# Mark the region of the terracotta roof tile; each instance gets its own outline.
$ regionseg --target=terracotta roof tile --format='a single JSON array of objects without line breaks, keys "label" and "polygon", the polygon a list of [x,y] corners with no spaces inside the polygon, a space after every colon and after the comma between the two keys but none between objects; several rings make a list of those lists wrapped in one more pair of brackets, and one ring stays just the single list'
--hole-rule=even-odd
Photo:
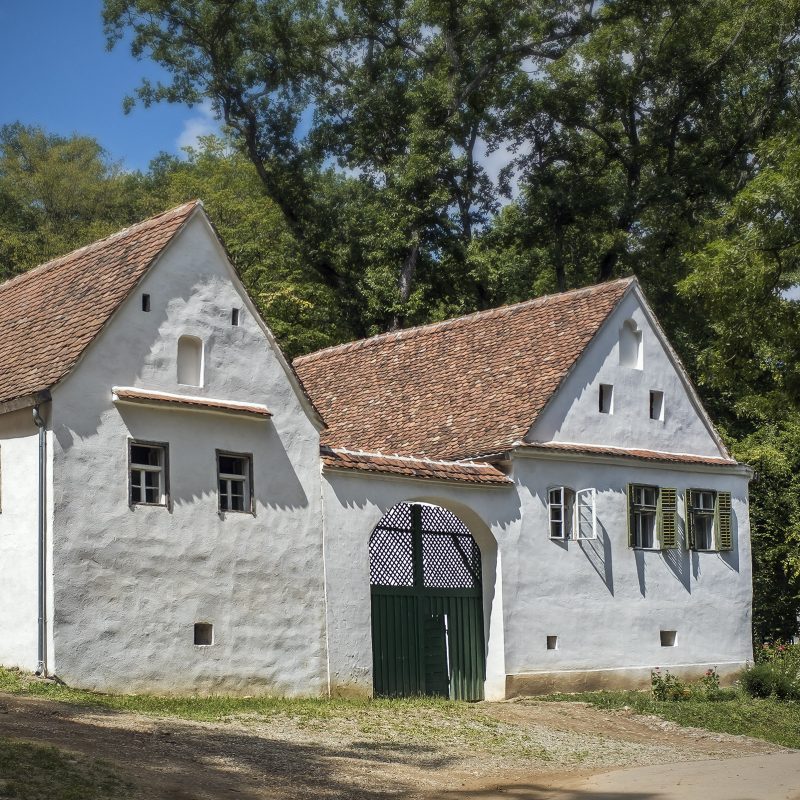
[{"label": "terracotta roof tile", "polygon": [[256,417],[266,419],[272,416],[271,412],[263,405],[233,401],[194,397],[128,387],[113,387],[112,392],[115,400],[126,402],[146,404],[169,405],[193,409],[218,412],[223,412]]},{"label": "terracotta roof tile", "polygon": [[51,388],[67,374],[116,309],[137,284],[153,261],[200,204],[196,201],[180,206],[29,271],[0,285],[0,403]]},{"label": "terracotta roof tile", "polygon": [[517,445],[526,450],[533,450],[588,454],[590,455],[615,456],[652,461],[675,463],[698,464],[728,466],[738,466],[739,462],[732,459],[673,453],[662,451],[610,447],[567,443],[549,442],[543,443],[527,442]]},{"label": "terracotta roof tile", "polygon": [[570,292],[540,298],[431,325],[409,329],[327,349],[296,359],[293,364],[327,425],[322,442],[332,447],[447,459],[465,458],[508,449],[523,436],[634,279],[624,279]]},{"label": "terracotta roof tile", "polygon": [[450,481],[473,484],[490,485],[511,485],[511,480],[497,468],[489,464],[481,462],[450,462],[373,453],[359,452],[324,447],[321,449],[323,466],[329,469],[341,469],[408,477]]}]

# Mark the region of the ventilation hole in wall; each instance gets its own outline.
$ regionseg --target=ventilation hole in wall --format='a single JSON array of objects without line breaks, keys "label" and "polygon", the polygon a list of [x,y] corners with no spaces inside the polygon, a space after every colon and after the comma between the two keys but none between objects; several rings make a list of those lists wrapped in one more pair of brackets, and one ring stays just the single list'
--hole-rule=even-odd
[{"label": "ventilation hole in wall", "polygon": [[650,419],[657,420],[663,420],[664,406],[664,393],[661,391],[654,391],[650,391],[650,400],[649,407]]},{"label": "ventilation hole in wall", "polygon": [[554,650],[558,649],[558,635],[547,635],[546,639],[547,649],[550,650]]},{"label": "ventilation hole in wall", "polygon": [[194,644],[201,646],[209,646],[213,644],[213,625],[209,623],[194,623]]},{"label": "ventilation hole in wall", "polygon": [[141,295],[142,307],[142,312],[150,312],[150,294],[146,293]]},{"label": "ventilation hole in wall", "polygon": [[676,644],[676,640],[677,632],[674,630],[660,630],[660,642],[662,647],[674,647]]},{"label": "ventilation hole in wall", "polygon": [[240,313],[238,308],[233,308],[231,312],[231,326],[239,326]]},{"label": "ventilation hole in wall", "polygon": [[613,385],[605,384],[600,384],[599,389],[599,409],[600,413],[611,414],[613,407]]}]

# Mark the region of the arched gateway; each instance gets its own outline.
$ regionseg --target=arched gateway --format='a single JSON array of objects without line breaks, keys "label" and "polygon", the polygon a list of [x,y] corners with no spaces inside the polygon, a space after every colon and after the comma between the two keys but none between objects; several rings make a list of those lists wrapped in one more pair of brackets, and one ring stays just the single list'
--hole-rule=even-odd
[{"label": "arched gateway", "polygon": [[468,528],[452,513],[436,505],[402,503],[389,510],[374,529],[370,541],[370,569],[374,690],[376,695],[397,697],[424,694],[463,700],[483,700],[485,660],[481,564],[480,551]]}]

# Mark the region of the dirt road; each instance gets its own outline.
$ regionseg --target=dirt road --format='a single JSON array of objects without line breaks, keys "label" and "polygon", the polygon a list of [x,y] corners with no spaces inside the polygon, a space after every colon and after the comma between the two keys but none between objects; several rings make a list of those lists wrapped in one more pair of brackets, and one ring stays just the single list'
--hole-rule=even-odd
[{"label": "dirt road", "polygon": [[639,793],[611,795],[593,791],[590,784],[579,785],[582,778],[617,768],[780,753],[780,748],[761,741],[677,727],[671,723],[621,712],[600,711],[579,703],[486,702],[469,708],[461,720],[425,709],[417,719],[405,712],[400,719],[362,709],[327,720],[298,719],[283,715],[249,719],[239,717],[220,723],[200,723],[99,710],[42,700],[0,694],[0,736],[52,745],[106,762],[133,787],[131,797],[182,800],[333,798],[417,798],[421,800],[460,800],[464,798],[542,798],[597,800],[615,796],[636,800],[659,796]]}]

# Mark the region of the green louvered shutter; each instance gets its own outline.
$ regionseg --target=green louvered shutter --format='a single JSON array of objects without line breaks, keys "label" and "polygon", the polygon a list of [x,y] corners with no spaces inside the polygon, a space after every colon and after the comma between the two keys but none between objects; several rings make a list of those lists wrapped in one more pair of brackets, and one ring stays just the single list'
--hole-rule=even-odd
[{"label": "green louvered shutter", "polygon": [[686,547],[689,549],[693,549],[695,545],[693,521],[691,512],[692,506],[692,494],[691,490],[687,489],[684,494],[685,506],[685,520],[686,542]]},{"label": "green louvered shutter", "polygon": [[659,493],[658,512],[658,523],[659,539],[662,549],[673,549],[678,546],[677,537],[677,490],[673,488],[661,488]]},{"label": "green louvered shutter", "polygon": [[719,492],[717,496],[716,510],[719,551],[728,551],[732,550],[732,533],[731,492]]},{"label": "green louvered shutter", "polygon": [[634,544],[634,539],[633,535],[634,531],[633,518],[633,489],[631,484],[627,484],[627,512],[626,516],[627,520],[628,547],[632,548]]}]

